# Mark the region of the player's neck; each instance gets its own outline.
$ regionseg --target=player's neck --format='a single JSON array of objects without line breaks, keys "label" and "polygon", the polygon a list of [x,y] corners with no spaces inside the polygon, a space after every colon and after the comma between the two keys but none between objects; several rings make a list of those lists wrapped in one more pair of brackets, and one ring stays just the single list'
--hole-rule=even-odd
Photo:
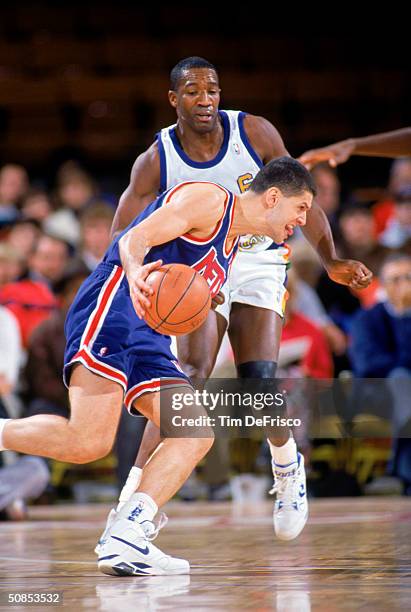
[{"label": "player's neck", "polygon": [[235,236],[253,233],[258,234],[265,234],[266,230],[265,212],[262,206],[258,195],[257,195],[251,191],[247,191],[237,197],[235,205],[233,222],[229,233]]},{"label": "player's neck", "polygon": [[214,129],[206,133],[200,133],[194,130],[185,122],[179,119],[176,126],[176,135],[182,148],[188,157],[194,161],[201,162],[212,160],[218,153],[223,143],[224,137],[224,127],[219,119]]}]

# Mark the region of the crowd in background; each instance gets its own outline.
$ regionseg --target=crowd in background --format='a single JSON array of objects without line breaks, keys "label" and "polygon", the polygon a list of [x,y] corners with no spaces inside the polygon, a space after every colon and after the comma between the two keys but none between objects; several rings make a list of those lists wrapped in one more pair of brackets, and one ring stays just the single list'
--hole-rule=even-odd
[{"label": "crowd in background", "polygon": [[[348,371],[359,377],[389,377],[399,373],[410,380],[411,372],[411,158],[393,161],[385,198],[381,201],[360,203],[349,197],[342,201],[338,172],[327,165],[318,165],[313,171],[318,192],[317,200],[327,215],[333,230],[339,256],[361,260],[376,276],[368,290],[357,292],[329,280],[315,252],[298,232],[291,240],[292,264],[288,281],[289,296],[279,359],[280,374],[286,376],[328,379]],[[110,230],[119,194],[103,194],[96,180],[75,161],[67,161],[58,168],[53,191],[31,183],[26,168],[10,163],[0,168],[0,410],[13,416],[51,412],[66,416],[68,409],[67,395],[61,376],[64,347],[64,316],[80,284],[98,264],[110,242]],[[230,372],[230,349],[225,347],[218,363],[219,372]],[[409,475],[408,489],[411,494],[411,459],[407,457],[402,472]],[[397,436],[409,416],[401,417],[394,418]],[[397,413],[405,414],[400,404],[407,400],[404,394],[397,402]]]}]

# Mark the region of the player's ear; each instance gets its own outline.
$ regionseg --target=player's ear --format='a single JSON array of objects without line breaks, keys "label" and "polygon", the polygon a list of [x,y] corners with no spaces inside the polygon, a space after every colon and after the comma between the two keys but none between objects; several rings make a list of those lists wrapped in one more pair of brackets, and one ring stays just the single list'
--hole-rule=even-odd
[{"label": "player's ear", "polygon": [[280,192],[278,188],[273,186],[267,189],[264,200],[265,202],[265,206],[268,208],[273,208],[278,205],[280,198]]},{"label": "player's ear", "polygon": [[168,93],[168,98],[170,103],[173,108],[176,108],[177,106],[177,96],[175,91],[171,90],[169,90]]}]

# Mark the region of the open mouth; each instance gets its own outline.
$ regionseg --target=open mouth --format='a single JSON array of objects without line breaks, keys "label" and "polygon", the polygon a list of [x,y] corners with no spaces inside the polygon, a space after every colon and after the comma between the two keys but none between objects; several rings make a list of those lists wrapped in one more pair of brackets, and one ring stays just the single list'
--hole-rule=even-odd
[{"label": "open mouth", "polygon": [[212,121],[213,117],[213,115],[208,113],[204,114],[196,114],[196,116],[197,120],[203,123],[208,123]]},{"label": "open mouth", "polygon": [[292,236],[294,232],[294,226],[289,224],[285,226],[285,229],[287,236],[288,237]]}]

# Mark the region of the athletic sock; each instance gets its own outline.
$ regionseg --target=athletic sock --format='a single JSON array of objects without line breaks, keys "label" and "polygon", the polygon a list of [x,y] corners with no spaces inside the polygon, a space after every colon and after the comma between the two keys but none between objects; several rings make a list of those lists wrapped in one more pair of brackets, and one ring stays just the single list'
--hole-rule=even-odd
[{"label": "athletic sock", "polygon": [[131,521],[141,523],[144,521],[153,521],[154,518],[158,510],[158,507],[154,500],[148,495],[141,492],[137,492],[132,495],[129,501],[125,503],[125,504],[118,514],[118,518],[126,518]]},{"label": "athletic sock", "polygon": [[127,479],[120,493],[119,498],[119,502],[115,511],[119,512],[130,499],[135,492],[141,480],[142,473],[142,469],[137,467],[138,466],[133,466],[130,471]]},{"label": "athletic sock", "polygon": [[6,418],[0,418],[0,451],[5,450],[7,450],[3,443],[3,431],[5,426],[7,422],[11,420],[12,419]]},{"label": "athletic sock", "polygon": [[285,467],[297,462],[298,462],[298,458],[297,447],[294,438],[290,436],[289,440],[285,444],[281,446],[276,446],[268,440],[273,461],[276,467]]}]

